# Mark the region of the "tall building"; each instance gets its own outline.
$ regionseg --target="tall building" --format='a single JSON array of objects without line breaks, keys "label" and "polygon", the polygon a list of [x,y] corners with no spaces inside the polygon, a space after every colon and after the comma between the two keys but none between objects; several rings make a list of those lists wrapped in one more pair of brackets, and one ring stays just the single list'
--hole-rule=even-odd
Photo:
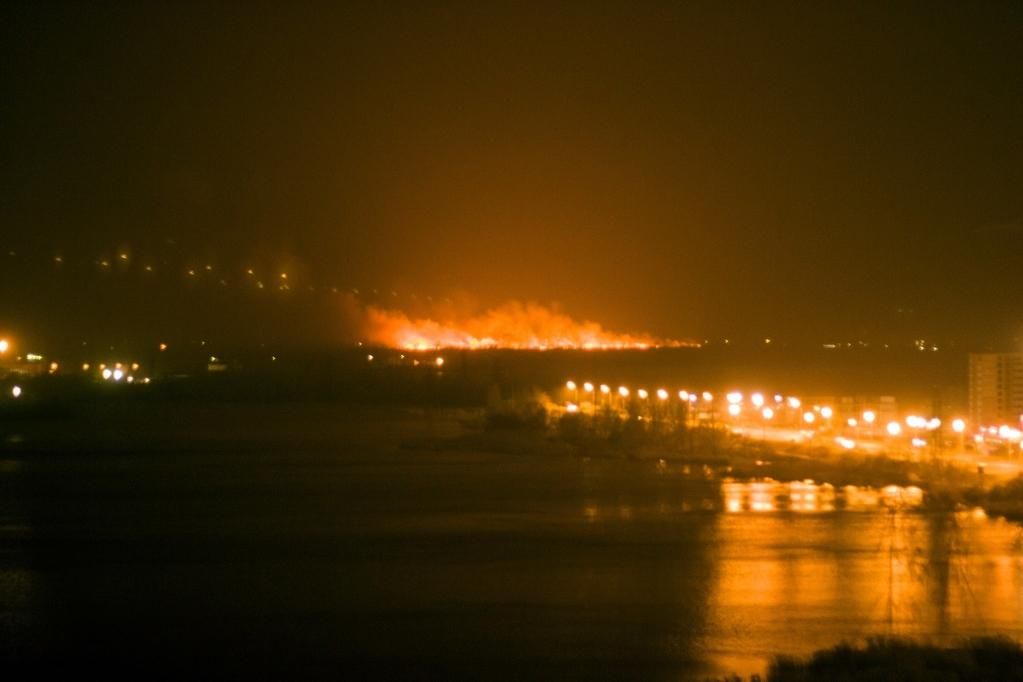
[{"label": "tall building", "polygon": [[1005,424],[1017,426],[1023,414],[1023,353],[985,353],[983,354],[971,354],[969,358],[969,404],[972,423],[979,426],[995,426]]}]

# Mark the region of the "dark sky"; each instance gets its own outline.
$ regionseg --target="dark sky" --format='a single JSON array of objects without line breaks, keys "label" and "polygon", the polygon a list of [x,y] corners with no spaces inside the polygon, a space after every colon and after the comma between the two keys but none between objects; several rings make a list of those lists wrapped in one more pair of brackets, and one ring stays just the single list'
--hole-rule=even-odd
[{"label": "dark sky", "polygon": [[468,292],[487,305],[514,298],[561,302],[567,311],[622,329],[677,336],[867,334],[903,324],[909,333],[1019,332],[1023,300],[1023,3],[730,3],[321,3],[7,3],[0,12],[0,242],[88,257],[119,245],[154,251],[169,243],[208,254],[270,254],[350,285],[435,293]]}]

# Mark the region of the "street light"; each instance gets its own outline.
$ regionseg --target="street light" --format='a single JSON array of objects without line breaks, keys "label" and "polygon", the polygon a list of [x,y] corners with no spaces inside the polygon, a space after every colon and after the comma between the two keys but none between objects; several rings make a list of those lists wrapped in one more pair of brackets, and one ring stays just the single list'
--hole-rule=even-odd
[{"label": "street light", "polygon": [[896,421],[888,422],[886,429],[889,435],[894,436],[900,435],[902,429],[900,424]]},{"label": "street light", "polygon": [[6,353],[9,349],[10,345],[8,339],[0,339],[0,354]]},{"label": "street light", "polygon": [[960,434],[964,433],[966,428],[966,424],[964,420],[959,418],[953,420],[952,425],[953,431]]},{"label": "street light", "polygon": [[865,410],[862,415],[863,421],[868,424],[873,424],[876,418],[876,413],[870,410]]}]

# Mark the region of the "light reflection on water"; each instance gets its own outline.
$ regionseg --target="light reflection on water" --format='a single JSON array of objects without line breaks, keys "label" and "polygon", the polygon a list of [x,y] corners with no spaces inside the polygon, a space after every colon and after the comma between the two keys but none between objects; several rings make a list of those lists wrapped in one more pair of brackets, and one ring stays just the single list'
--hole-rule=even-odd
[{"label": "light reflection on water", "polygon": [[179,648],[226,636],[246,652],[253,641],[274,643],[281,661],[321,655],[331,663],[363,655],[382,673],[403,656],[443,677],[476,656],[489,673],[513,663],[526,666],[521,677],[598,678],[616,663],[635,678],[677,678],[677,670],[754,673],[777,653],[802,654],[846,640],[890,632],[939,638],[972,634],[1023,635],[1023,565],[1017,526],[971,514],[941,515],[908,510],[917,493],[907,489],[835,489],[811,482],[715,483],[697,471],[690,477],[655,471],[643,463],[414,452],[382,457],[282,450],[257,457],[203,451],[134,457],[33,460],[3,480],[13,494],[0,500],[0,634],[25,639],[54,632],[58,643],[42,639],[46,651],[80,640],[92,648],[97,619],[120,640],[146,645],[132,626],[140,614],[160,613],[163,621],[145,620],[161,647],[167,639]]},{"label": "light reflection on water", "polygon": [[891,511],[876,513],[794,514],[726,514],[718,517],[716,571],[708,606],[707,649],[719,669],[750,671],[763,668],[772,655],[779,653],[804,654],[836,643],[877,634],[905,635],[942,641],[963,636],[991,634],[1023,635],[1023,560],[1018,526],[968,511],[952,515]]},{"label": "light reflection on water", "polygon": [[784,510],[798,512],[830,512],[839,509],[851,511],[874,511],[880,508],[910,509],[920,507],[923,502],[923,491],[915,486],[902,486],[890,485],[879,489],[867,487],[845,486],[837,489],[828,483],[819,484],[809,480],[784,483],[769,479],[742,482],[726,479],[721,487],[725,511],[731,513],[746,511],[769,512]]}]

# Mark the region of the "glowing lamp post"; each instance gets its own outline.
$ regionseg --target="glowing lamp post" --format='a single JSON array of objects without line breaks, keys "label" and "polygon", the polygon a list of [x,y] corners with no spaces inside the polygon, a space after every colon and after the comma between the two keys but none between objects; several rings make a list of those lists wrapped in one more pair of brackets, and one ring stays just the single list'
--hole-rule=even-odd
[{"label": "glowing lamp post", "polygon": [[869,436],[873,437],[874,424],[876,420],[876,414],[874,411],[867,409],[862,414],[862,420],[867,426]]},{"label": "glowing lamp post", "polygon": [[579,403],[579,393],[577,384],[573,380],[568,380],[565,385],[567,390],[572,396],[575,403]]},{"label": "glowing lamp post", "polygon": [[762,437],[762,441],[766,441],[766,432],[767,424],[774,416],[774,411],[770,406],[766,406],[761,409],[761,415],[763,419],[761,435]]},{"label": "glowing lamp post", "polygon": [[958,447],[959,451],[963,451],[965,448],[964,438],[965,439],[966,421],[960,418],[955,418],[952,423],[952,429],[957,434],[958,440]]}]

